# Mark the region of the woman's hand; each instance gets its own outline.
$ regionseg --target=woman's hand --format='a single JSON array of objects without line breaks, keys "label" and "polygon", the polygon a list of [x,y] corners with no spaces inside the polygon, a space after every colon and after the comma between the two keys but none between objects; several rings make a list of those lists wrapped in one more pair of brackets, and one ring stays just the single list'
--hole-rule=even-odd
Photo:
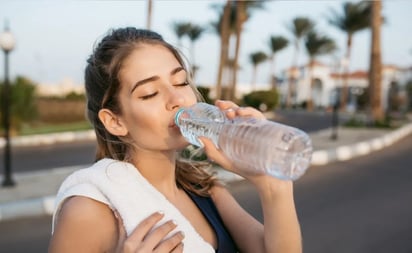
[{"label": "woman's hand", "polygon": [[[200,137],[200,139],[204,145],[205,151],[209,159],[215,162],[225,169],[232,172],[237,174],[249,180],[259,188],[267,186],[264,185],[272,185],[274,182],[276,186],[288,185],[287,188],[290,188],[291,182],[283,180],[281,180],[265,174],[254,174],[249,172],[245,172],[236,168],[233,162],[218,148],[214,144],[211,140],[205,137]],[[226,101],[218,100],[215,105],[227,114],[225,115],[230,119],[237,117],[243,117],[259,119],[266,119],[263,114],[259,111],[251,107],[240,107],[234,103],[230,101]]]},{"label": "woman's hand", "polygon": [[124,229],[123,223],[119,215],[115,212],[118,222],[119,240],[116,253],[134,253],[147,252],[170,253],[174,253],[183,252],[183,243],[184,235],[181,231],[176,233],[166,239],[169,234],[177,226],[173,221],[169,221],[156,228],[153,227],[165,216],[161,212],[156,212],[141,222],[131,234],[127,238],[126,232]]},{"label": "woman's hand", "polygon": [[[240,175],[244,177],[248,177],[250,176],[237,169],[232,161],[219,149],[214,145],[212,141],[204,137],[198,138],[203,142],[205,151],[209,159],[215,162],[224,168],[230,171]],[[251,107],[240,107],[234,103],[230,101],[225,101],[219,100],[216,102],[216,106],[225,113],[228,118],[231,119],[238,117],[243,117],[261,119],[265,119],[264,115],[259,111]]]}]

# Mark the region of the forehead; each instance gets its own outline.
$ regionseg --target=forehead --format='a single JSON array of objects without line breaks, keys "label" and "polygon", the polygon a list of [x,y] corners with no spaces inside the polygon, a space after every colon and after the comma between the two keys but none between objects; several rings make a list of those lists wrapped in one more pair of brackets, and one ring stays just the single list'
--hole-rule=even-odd
[{"label": "forehead", "polygon": [[181,65],[176,57],[171,50],[163,45],[157,44],[142,44],[135,47],[133,51],[127,56],[123,62],[121,70],[126,73],[131,70],[135,73],[150,73],[155,74],[156,70],[160,70],[165,67],[173,65]]}]

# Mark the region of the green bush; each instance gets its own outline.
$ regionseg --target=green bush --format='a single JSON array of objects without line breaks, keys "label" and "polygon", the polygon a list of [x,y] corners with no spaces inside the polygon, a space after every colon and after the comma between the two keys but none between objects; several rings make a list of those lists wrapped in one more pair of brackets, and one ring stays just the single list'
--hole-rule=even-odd
[{"label": "green bush", "polygon": [[279,98],[279,95],[276,89],[270,89],[272,90],[268,90],[254,91],[248,94],[244,95],[243,100],[244,105],[253,107],[257,109],[261,109],[263,104],[264,106],[265,104],[266,110],[271,110],[275,108],[277,106]]},{"label": "green bush", "polygon": [[[38,116],[35,99],[35,83],[29,79],[21,76],[17,76],[15,80],[10,83],[10,89],[11,93],[10,100],[10,106],[11,128],[16,131],[19,131],[23,122],[27,122],[35,120]],[[1,100],[3,100],[3,95],[4,83],[1,83],[0,88]],[[1,126],[3,126],[3,116],[0,117]],[[3,103],[1,105],[1,112],[4,112]]]},{"label": "green bush", "polygon": [[78,93],[73,91],[69,93],[64,97],[67,100],[77,101],[81,100],[79,101],[85,101],[86,99],[86,98],[85,94],[81,93]]},{"label": "green bush", "polygon": [[200,93],[204,99],[206,103],[213,104],[213,102],[209,95],[210,91],[210,88],[202,86],[198,86],[197,89]]}]

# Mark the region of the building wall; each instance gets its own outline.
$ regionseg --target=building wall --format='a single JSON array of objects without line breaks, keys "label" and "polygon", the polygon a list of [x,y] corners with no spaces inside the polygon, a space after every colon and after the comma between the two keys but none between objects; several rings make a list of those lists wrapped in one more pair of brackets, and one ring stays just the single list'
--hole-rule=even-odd
[{"label": "building wall", "polygon": [[[282,80],[278,85],[281,96],[281,102],[285,103],[288,92],[289,80],[291,76],[295,78],[297,83],[295,100],[294,98],[291,103],[299,105],[308,100],[312,95],[314,106],[328,107],[333,105],[333,96],[336,89],[340,89],[344,86],[343,73],[332,73],[332,69],[328,66],[320,63],[316,63],[313,68],[312,73],[312,77],[317,80],[317,82],[321,84],[322,89],[314,92],[310,88],[310,75],[308,65],[294,69],[285,71],[282,76]],[[393,66],[384,66],[382,76],[382,86],[381,95],[384,108],[386,109],[388,105],[388,94],[390,86],[392,82],[397,82],[401,85],[405,85],[407,81],[412,79],[412,69],[403,69]],[[368,75],[367,71],[357,71],[350,74],[347,81],[348,90],[349,106],[357,106],[353,104],[357,95],[356,91],[361,91],[368,88]]]}]

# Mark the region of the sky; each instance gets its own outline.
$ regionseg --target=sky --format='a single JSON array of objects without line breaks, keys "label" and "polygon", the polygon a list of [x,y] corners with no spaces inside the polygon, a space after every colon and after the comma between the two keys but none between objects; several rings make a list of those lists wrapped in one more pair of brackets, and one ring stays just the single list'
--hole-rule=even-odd
[{"label": "sky", "polygon": [[[35,0],[0,0],[0,32],[6,19],[17,41],[16,48],[10,53],[10,74],[12,79],[17,75],[23,75],[38,83],[47,84],[58,84],[66,80],[71,80],[78,85],[83,85],[83,76],[86,60],[91,53],[95,44],[109,29],[128,26],[146,28],[147,1],[134,1],[51,0],[47,1]],[[242,40],[240,63],[241,69],[238,75],[239,83],[246,85],[250,83],[252,78],[252,66],[248,57],[252,52],[261,51],[269,53],[268,40],[271,35],[280,35],[292,40],[292,36],[286,27],[297,16],[307,17],[316,22],[316,30],[334,39],[339,49],[334,55],[320,57],[318,60],[326,64],[336,63],[345,54],[346,35],[328,23],[333,9],[340,12],[344,1],[333,0],[267,1],[263,10],[256,10],[245,25]],[[383,12],[386,22],[382,29],[382,57],[384,64],[392,64],[402,67],[412,66],[412,32],[410,32],[412,0],[383,0]],[[217,3],[223,3],[223,0],[153,0],[152,29],[160,34],[169,42],[177,46],[178,42],[172,28],[172,23],[179,21],[189,21],[199,25],[206,26],[217,19],[217,12],[211,6]],[[195,63],[200,66],[195,80],[200,85],[209,85],[215,83],[218,64],[219,50],[219,37],[211,31],[203,34],[195,45]],[[351,70],[367,70],[369,65],[370,30],[365,30],[355,34],[350,65]],[[276,60],[276,72],[289,68],[292,63],[293,48],[291,45],[278,54]],[[267,83],[270,75],[269,62],[259,66],[257,83]],[[183,40],[180,50],[190,59],[189,40]],[[306,52],[302,49],[298,59],[300,64],[307,62]],[[0,79],[4,78],[4,60],[1,56],[0,65]]]}]

